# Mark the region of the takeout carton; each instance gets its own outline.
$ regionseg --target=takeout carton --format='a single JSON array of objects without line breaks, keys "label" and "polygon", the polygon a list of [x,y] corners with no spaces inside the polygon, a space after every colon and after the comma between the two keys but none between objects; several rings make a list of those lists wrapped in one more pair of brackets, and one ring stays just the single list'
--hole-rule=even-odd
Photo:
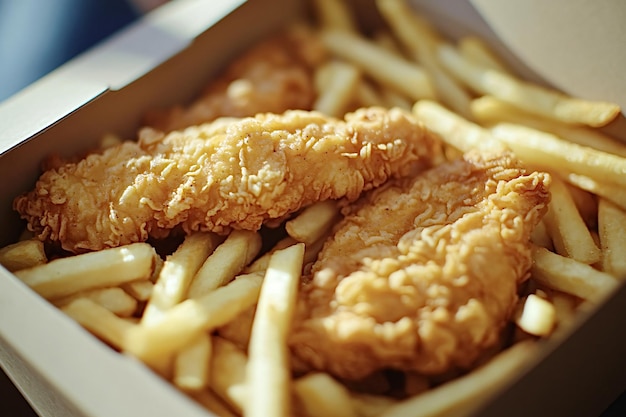
[{"label": "takeout carton", "polygon": [[[189,101],[224,64],[262,37],[310,12],[306,2],[289,0],[218,1],[187,0],[166,4],[139,22],[34,84],[0,106],[0,182],[1,245],[15,241],[23,226],[11,208],[12,198],[33,186],[38,174],[40,161],[51,152],[72,155],[92,148],[103,134],[112,132],[124,137],[134,137],[142,115],[148,109]],[[113,351],[37,295],[4,269],[0,268],[0,364],[41,416],[96,417],[152,416],[205,416],[209,414],[133,358]],[[626,387],[626,333],[623,328],[623,318],[626,314],[626,287],[622,286],[599,306],[581,315],[571,329],[547,341],[527,368],[494,393],[475,415],[488,416],[518,416],[539,415],[562,416],[597,415]],[[505,53],[507,61],[529,77],[548,83],[549,74],[527,67],[501,43],[470,2],[449,0],[434,2],[414,0],[444,33],[454,37],[471,32],[488,39],[499,53]],[[367,25],[379,24],[370,2],[354,0],[358,14]],[[497,21],[497,13],[488,12],[489,0],[475,0],[476,4],[491,21]]]}]

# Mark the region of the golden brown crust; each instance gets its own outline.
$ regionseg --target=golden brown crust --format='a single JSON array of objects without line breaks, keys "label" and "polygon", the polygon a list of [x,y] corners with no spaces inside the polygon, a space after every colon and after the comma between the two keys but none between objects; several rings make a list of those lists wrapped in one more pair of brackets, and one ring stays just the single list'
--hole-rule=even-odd
[{"label": "golden brown crust", "polygon": [[167,132],[212,121],[222,116],[247,117],[262,112],[280,113],[292,109],[310,110],[315,98],[315,92],[312,76],[312,66],[319,60],[323,59],[324,51],[317,38],[304,27],[297,27],[263,41],[256,45],[232,62],[217,79],[211,82],[198,98],[187,107],[177,106],[164,110],[155,110],[148,113],[144,121],[145,125]]},{"label": "golden brown crust", "polygon": [[337,229],[333,239],[327,242],[301,295],[300,311],[290,343],[295,356],[310,368],[325,370],[345,379],[359,379],[379,369],[396,368],[428,374],[442,373],[451,369],[469,367],[482,352],[496,342],[516,303],[518,284],[527,278],[531,264],[529,234],[545,211],[549,198],[549,176],[544,173],[527,173],[514,157],[507,153],[484,158],[477,153],[469,153],[463,159],[441,165],[413,179],[394,181],[368,194],[353,205]]},{"label": "golden brown crust", "polygon": [[220,121],[167,134],[151,130],[143,130],[139,142],[128,142],[44,173],[32,191],[17,198],[13,206],[29,224],[29,228],[45,240],[59,241],[64,249],[74,252],[100,249],[165,236],[174,228],[181,227],[186,231],[205,230],[228,232],[231,228],[257,230],[267,220],[280,218],[316,201],[343,198],[354,200],[364,191],[380,185],[392,177],[405,176],[428,167],[440,151],[440,145],[409,112],[370,107],[347,115],[344,120],[327,117],[319,113],[295,110],[280,114],[260,114],[255,117],[226,122]]}]

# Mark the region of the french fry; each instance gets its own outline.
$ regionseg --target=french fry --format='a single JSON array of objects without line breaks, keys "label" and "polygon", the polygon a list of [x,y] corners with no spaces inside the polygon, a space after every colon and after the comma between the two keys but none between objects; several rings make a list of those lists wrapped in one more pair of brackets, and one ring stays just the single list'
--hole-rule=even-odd
[{"label": "french fry", "polygon": [[100,305],[120,317],[128,317],[133,315],[137,311],[138,301],[119,287],[112,287],[110,288],[99,288],[91,290],[82,291],[63,298],[54,300],[53,304],[58,307],[61,308],[80,298],[86,298]]},{"label": "french fry", "polygon": [[421,100],[414,104],[412,111],[429,129],[440,136],[444,142],[451,146],[464,152],[474,149],[503,149],[502,144],[495,140],[487,130],[476,124],[447,109],[442,105],[436,102],[428,100]]},{"label": "french fry", "polygon": [[304,262],[305,265],[314,262],[317,258],[319,253],[323,247],[323,246],[326,241],[326,237],[331,234],[329,232],[328,234],[309,245],[305,247]]},{"label": "french fry", "polygon": [[531,234],[531,242],[538,246],[544,247],[550,250],[553,250],[553,245],[552,240],[548,232],[544,219],[543,219],[536,225]]},{"label": "french fry", "polygon": [[330,116],[341,117],[345,112],[353,97],[360,80],[360,71],[354,66],[348,63],[339,61],[330,61],[316,71],[318,75],[321,70],[325,78],[324,82],[319,82],[318,93],[317,97],[313,105],[314,109]]},{"label": "french fry", "polygon": [[601,253],[583,219],[580,214],[576,205],[566,185],[557,177],[553,175],[551,187],[551,201],[549,209],[544,218],[544,222],[555,248],[557,253],[587,264],[593,264],[600,261]]},{"label": "french fry", "polygon": [[183,300],[186,296],[191,281],[209,255],[213,252],[219,241],[218,237],[211,233],[196,232],[188,235],[172,255],[168,256],[160,271],[142,316],[142,323],[152,323],[166,311]]},{"label": "french fry", "polygon": [[547,300],[534,294],[529,294],[523,303],[521,312],[516,320],[517,325],[523,330],[528,333],[537,336],[546,336],[550,335],[556,324],[556,310],[553,304]]},{"label": "french fry", "polygon": [[210,387],[217,395],[240,415],[247,401],[246,394],[246,371],[248,360],[246,353],[239,348],[233,343],[219,337],[213,337],[212,343],[213,349],[209,374],[210,374]]},{"label": "french fry", "polygon": [[202,333],[186,346],[178,352],[174,360],[173,375],[172,381],[177,387],[186,392],[197,392],[204,389],[208,386],[209,376],[209,369],[212,346],[211,336],[206,333]]},{"label": "french fry", "polygon": [[314,0],[312,4],[317,15],[318,20],[322,27],[331,29],[340,30],[356,33],[358,32],[358,28],[351,12],[345,2],[333,0]]},{"label": "french fry", "polygon": [[252,306],[238,315],[237,317],[217,329],[217,334],[221,337],[235,344],[243,349],[247,350],[250,338],[252,326],[256,310],[256,306]]},{"label": "french fry", "polygon": [[411,99],[416,100],[427,98],[434,98],[436,94],[430,78],[419,65],[402,58],[395,54],[358,35],[336,30],[323,30],[320,35],[325,46],[336,56],[354,64],[378,82],[391,88],[401,92]]},{"label": "french fry", "polygon": [[451,417],[467,415],[483,403],[514,375],[523,368],[532,358],[537,346],[530,342],[520,342],[496,355],[493,359],[464,376],[455,379],[440,386],[391,406],[382,413],[379,417],[403,417],[407,416],[418,417]]},{"label": "french fry", "polygon": [[486,43],[483,39],[472,35],[468,35],[458,39],[457,46],[459,52],[464,58],[484,68],[493,70],[512,75],[511,71],[507,67],[500,58]]},{"label": "french fry", "polygon": [[307,413],[308,417],[358,417],[353,406],[349,391],[341,384],[326,373],[317,372],[309,374],[294,381],[294,391]]},{"label": "french fry", "polygon": [[130,245],[77,255],[70,257],[57,259],[45,264],[18,271],[14,274],[43,297],[50,300],[67,296],[77,292],[95,288],[110,287],[125,283],[150,278],[157,255],[153,247],[146,243],[136,243]]},{"label": "french fry", "polygon": [[400,108],[409,111],[412,107],[413,102],[407,98],[402,94],[394,90],[387,88],[383,88],[380,92],[381,98],[384,106],[388,108]]},{"label": "french fry", "polygon": [[482,95],[491,95],[514,105],[531,113],[569,123],[578,123],[596,127],[604,126],[617,117],[621,111],[619,105],[613,103],[600,101],[592,101],[568,96],[562,93],[531,83],[523,81],[508,74],[478,65],[468,60],[460,54],[458,50],[450,45],[440,44],[437,49],[439,59],[447,70],[473,90]]},{"label": "french fry", "polygon": [[13,273],[18,270],[29,268],[38,265],[45,264],[47,261],[47,257],[44,248],[43,242],[36,239],[26,239],[6,246],[0,249],[0,264]]},{"label": "french fry", "polygon": [[432,56],[436,45],[444,41],[436,29],[405,0],[376,0],[375,4],[377,9],[399,42],[403,45],[416,61],[421,61],[427,59]]},{"label": "french fry", "polygon": [[362,417],[378,417],[391,406],[398,402],[389,396],[356,393],[352,392],[350,395],[353,409],[355,410],[357,416]]},{"label": "french fry", "polygon": [[125,345],[125,340],[128,333],[134,326],[134,325],[117,316],[106,308],[91,300],[86,298],[79,298],[62,307],[62,311],[77,322],[83,327],[113,347],[119,350],[123,349]]},{"label": "french fry", "polygon": [[376,32],[372,37],[374,42],[378,45],[392,52],[402,56],[405,54],[402,49],[392,34],[386,29],[383,29]]},{"label": "french fry", "polygon": [[621,280],[626,280],[626,235],[624,232],[624,225],[626,225],[626,212],[605,199],[601,198],[598,205],[598,229],[602,251],[602,270]]},{"label": "french fry", "polygon": [[550,288],[570,294],[595,303],[599,302],[616,287],[618,283],[617,279],[606,273],[596,270],[591,266],[549,251],[544,248],[534,247],[532,252],[534,261],[531,271],[534,280]]},{"label": "french fry", "polygon": [[513,150],[521,159],[530,164],[546,167],[553,167],[557,170],[565,170],[576,174],[588,176],[598,181],[603,182],[609,181],[620,186],[626,186],[626,158],[569,142],[550,134],[520,125],[501,123],[490,129],[491,133],[497,140],[501,141]]},{"label": "french fry", "polygon": [[286,222],[285,227],[288,234],[298,242],[302,242],[308,245],[312,244],[325,235],[336,221],[338,214],[338,209],[335,202],[331,200],[326,200],[314,204],[306,208],[296,217]]},{"label": "french fry", "polygon": [[[565,182],[565,184],[584,222],[591,231],[595,230],[597,226],[598,207],[597,196],[572,184]],[[562,177],[561,180],[565,181]]]},{"label": "french fry", "polygon": [[142,280],[128,283],[122,284],[121,288],[130,295],[139,301],[146,301],[150,298],[154,285],[150,280]]},{"label": "french fry", "polygon": [[287,236],[276,243],[272,248],[246,267],[244,270],[245,273],[260,272],[265,272],[269,264],[271,257],[276,250],[284,249],[298,242],[290,236]]},{"label": "french fry", "polygon": [[382,94],[367,80],[361,79],[356,88],[354,95],[355,100],[359,106],[363,107],[378,106],[384,101]]},{"label": "french fry", "polygon": [[[379,105],[383,105],[384,107],[391,108],[398,107],[407,110],[411,109],[413,102],[403,94],[400,92],[383,86],[380,90],[380,97],[381,101]],[[378,45],[386,49],[403,57],[404,55],[396,41],[390,33],[386,31],[380,31],[374,35],[374,42]]]},{"label": "french fry", "polygon": [[253,323],[248,350],[249,359],[246,370],[247,401],[243,416],[249,417],[280,416],[288,417],[291,407],[290,400],[291,372],[289,368],[289,355],[287,347],[287,339],[293,317],[303,264],[304,244],[300,243],[284,249],[276,251],[272,256],[263,282]]},{"label": "french fry", "polygon": [[442,42],[438,35],[427,22],[420,18],[405,0],[377,0],[376,4],[379,10],[395,34],[410,52],[414,60],[423,66],[431,78],[437,95],[445,105],[467,118],[471,118],[470,106],[471,96],[455,79],[449,76],[438,61],[435,51],[436,46]]},{"label": "french fry", "polygon": [[[386,86],[377,86],[379,87],[376,95],[372,96],[370,100],[375,106],[382,106],[388,108],[393,108],[395,107],[410,111],[410,110],[414,102],[401,92]],[[354,95],[359,91],[359,83]]]},{"label": "french fry", "polygon": [[470,107],[473,118],[483,125],[493,125],[502,122],[519,124],[554,135],[571,142],[606,152],[626,157],[626,145],[596,130],[578,125],[574,125],[541,117],[527,112],[497,98],[492,96],[483,96],[472,100]]},{"label": "french fry", "polygon": [[440,72],[435,69],[431,69],[437,65],[433,59],[433,63],[423,64],[426,68],[431,70],[433,82],[435,86],[438,95],[441,97],[440,101],[456,112],[466,118],[471,119],[472,115],[470,108],[471,102],[471,95],[465,90],[451,77],[442,71]]},{"label": "french fry", "polygon": [[254,259],[261,249],[262,241],[260,235],[256,232],[241,230],[235,230],[229,234],[225,241],[217,247],[213,253],[207,258],[194,277],[189,288],[188,298],[196,298],[200,297],[232,280],[240,272]]},{"label": "french fry", "polygon": [[591,178],[587,176],[564,171],[559,174],[569,183],[579,188],[594,194],[607,200],[612,202],[622,209],[626,209],[626,187],[621,186]]},{"label": "french fry", "polygon": [[163,358],[172,355],[189,343],[201,333],[210,331],[223,325],[257,302],[262,279],[258,274],[241,275],[226,285],[218,288],[197,299],[188,299],[171,308],[158,320],[152,323],[142,323],[134,328],[128,335],[126,350],[149,365],[161,362]]},{"label": "french fry", "polygon": [[164,259],[160,256],[156,256],[152,273],[148,280],[153,284],[155,283],[162,269],[164,264]]},{"label": "french fry", "polygon": [[554,306],[556,318],[559,328],[561,328],[569,324],[574,318],[576,314],[576,309],[577,299],[573,296],[560,292],[554,292],[551,296],[551,301],[553,306]]}]

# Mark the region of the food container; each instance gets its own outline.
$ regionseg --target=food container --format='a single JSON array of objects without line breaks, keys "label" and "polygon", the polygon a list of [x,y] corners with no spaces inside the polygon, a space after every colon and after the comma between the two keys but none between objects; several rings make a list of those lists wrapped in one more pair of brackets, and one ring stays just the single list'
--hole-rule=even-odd
[{"label": "food container", "polygon": [[[168,3],[109,40],[75,59],[0,105],[0,178],[0,211],[3,231],[0,244],[4,245],[16,240],[23,226],[11,208],[12,198],[33,185],[38,174],[39,162],[51,152],[72,155],[94,147],[103,134],[112,132],[132,138],[146,109],[186,102],[227,62],[258,39],[309,11],[306,1],[280,0],[223,0],[216,2],[188,0]],[[32,291],[4,269],[0,269],[0,365],[41,416],[87,417],[166,416],[207,417],[208,413],[132,357],[115,352]],[[477,414],[483,416],[517,416],[540,415],[561,416],[598,415],[626,386],[626,334],[623,330],[623,318],[626,314],[626,287],[622,286],[601,305],[581,315],[573,328],[546,342],[528,369],[511,377],[510,384],[501,387]],[[529,77],[548,82],[551,74],[524,66],[495,35],[470,2],[449,0],[437,2],[415,1],[442,31],[453,37],[472,31],[488,39],[499,52],[506,52],[507,60]],[[368,25],[377,24],[370,1],[356,1],[360,15]],[[476,1],[486,16],[497,21],[496,14],[487,12],[489,1]],[[571,91],[582,95],[593,94],[589,91]]]}]

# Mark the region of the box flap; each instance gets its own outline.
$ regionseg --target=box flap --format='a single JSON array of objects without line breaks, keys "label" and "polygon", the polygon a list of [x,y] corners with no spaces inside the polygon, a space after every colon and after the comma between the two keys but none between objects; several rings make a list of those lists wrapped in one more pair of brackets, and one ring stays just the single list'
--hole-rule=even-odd
[{"label": "box flap", "polygon": [[[108,90],[118,90],[133,82],[188,46],[195,38],[243,3],[246,0],[222,0],[218,2],[209,2],[201,0],[180,0],[166,4],[150,13],[140,20],[34,83],[0,105],[0,120],[8,121],[0,131],[0,155],[55,123]],[[41,107],[32,105],[41,102]]]},{"label": "box flap", "polygon": [[611,1],[567,0],[550,1],[536,0],[512,1],[503,2],[496,0],[471,0],[478,11],[504,43],[531,68],[551,84],[570,94],[590,99],[609,100],[620,104],[622,108],[626,108],[626,78],[623,74],[626,63],[626,57],[623,53],[623,46],[626,42],[626,31],[623,26],[626,19],[626,2]]}]

